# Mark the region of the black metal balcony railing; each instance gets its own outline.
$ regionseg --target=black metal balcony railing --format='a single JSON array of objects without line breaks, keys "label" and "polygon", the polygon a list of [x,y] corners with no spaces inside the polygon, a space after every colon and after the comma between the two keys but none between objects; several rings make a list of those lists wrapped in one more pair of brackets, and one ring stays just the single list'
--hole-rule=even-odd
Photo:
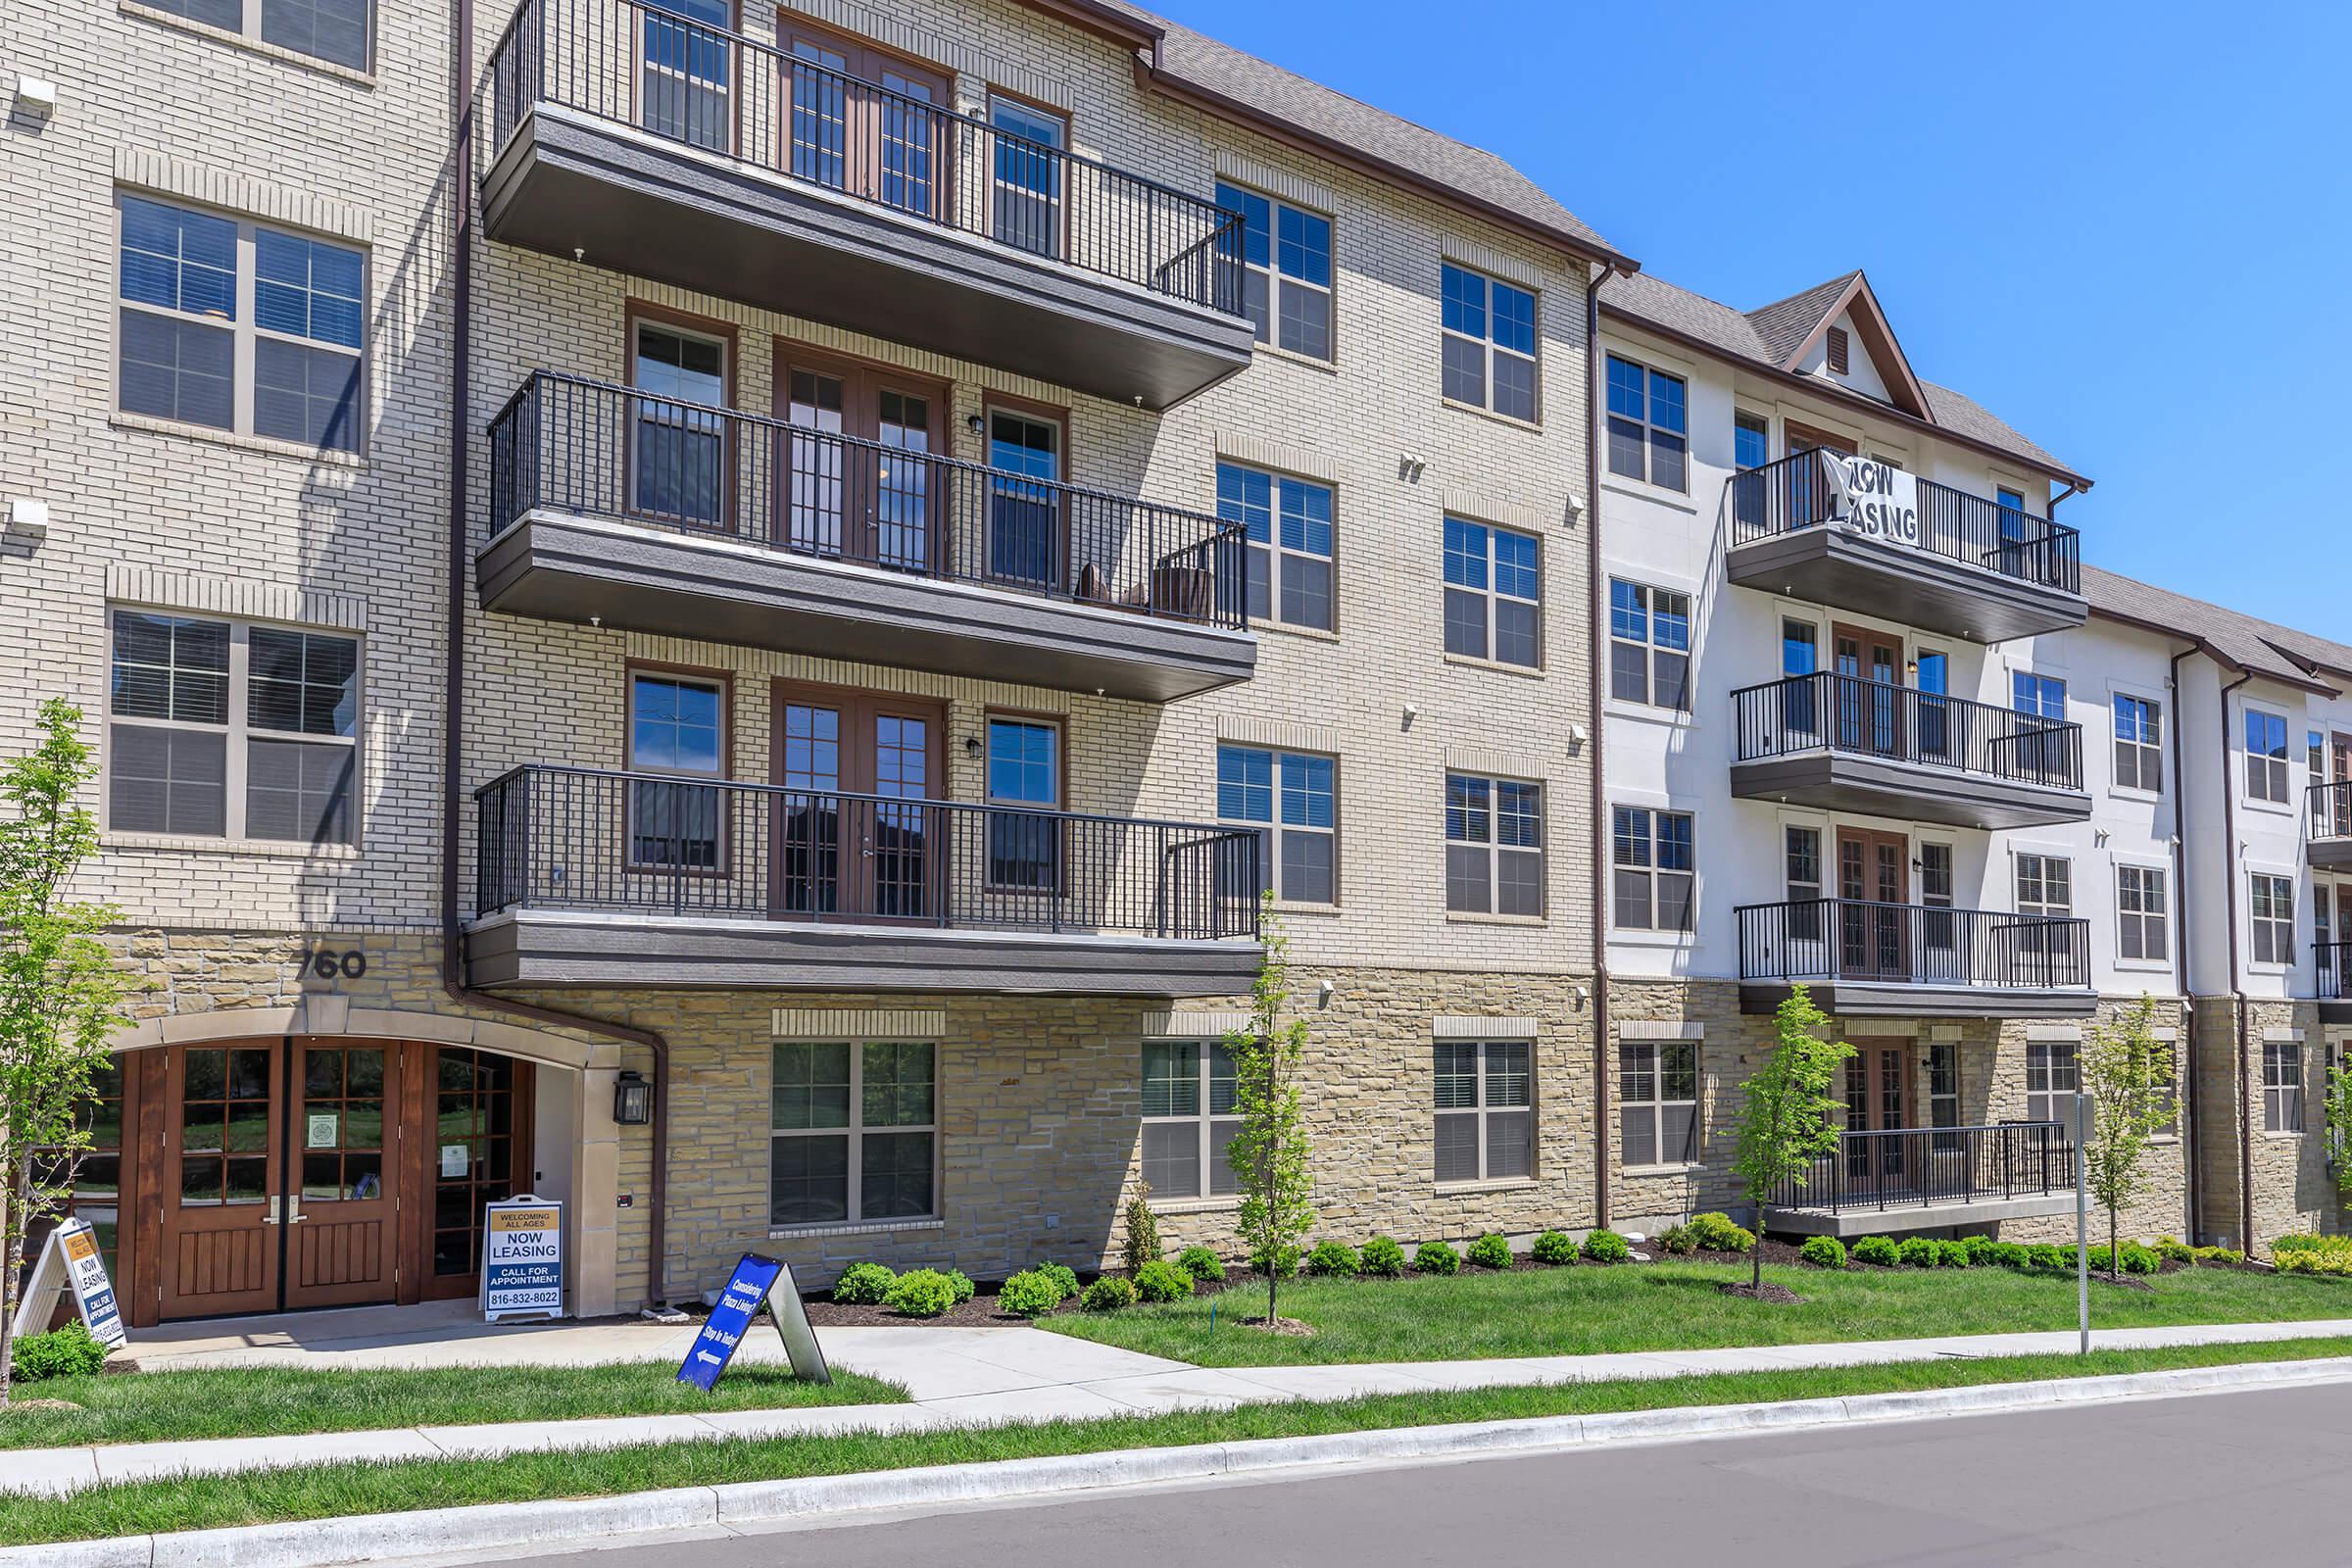
[{"label": "black metal balcony railing", "polygon": [[958,114],[913,85],[886,86],[641,0],[523,0],[501,39],[491,63],[493,158],[537,105],[562,106],[1043,259],[1237,317],[1244,315],[1241,217],[1208,200]]},{"label": "black metal balcony railing", "polygon": [[1740,979],[1755,982],[1840,982],[1970,989],[2083,989],[2091,983],[2087,919],[1832,898],[1737,907]]},{"label": "black metal balcony railing", "polygon": [[535,371],[491,423],[491,534],[536,507],[645,523],[799,554],[1237,629],[1246,623],[1245,529],[1216,517],[1003,471],[943,456],[720,408],[670,401],[591,379]]},{"label": "black metal balcony railing", "polygon": [[2311,785],[2309,789],[2310,836],[2314,841],[2352,838],[2352,780]]},{"label": "black metal balcony railing", "polygon": [[[1920,550],[2044,587],[2074,593],[2081,592],[2079,532],[2040,516],[1930,480],[1916,479],[1921,514]],[[1811,448],[1778,462],[1736,473],[1728,482],[1735,547],[1842,519],[1842,491],[1828,471],[1828,462],[1838,454]]]},{"label": "black metal balcony railing", "polygon": [[2352,1001],[2352,941],[2314,943],[2314,952],[2318,999],[2325,1001]]},{"label": "black metal balcony railing", "polygon": [[477,790],[477,913],[520,907],[716,919],[884,924],[947,929],[1128,935],[1201,940],[1256,936],[1261,838],[1251,830],[936,801],[533,764],[517,767]]},{"label": "black metal balcony railing", "polygon": [[1859,1209],[1885,1210],[2070,1194],[2074,1190],[2074,1150],[2061,1123],[2044,1121],[1960,1127],[1842,1132],[1837,1150],[1814,1158],[1804,1176],[1781,1184],[1768,1207],[1841,1212]]},{"label": "black metal balcony railing", "polygon": [[2080,725],[1857,676],[1816,672],[1735,691],[1737,760],[1758,761],[1823,749],[1837,752],[1927,765],[1993,779],[2079,790],[2082,787],[2082,733]]}]

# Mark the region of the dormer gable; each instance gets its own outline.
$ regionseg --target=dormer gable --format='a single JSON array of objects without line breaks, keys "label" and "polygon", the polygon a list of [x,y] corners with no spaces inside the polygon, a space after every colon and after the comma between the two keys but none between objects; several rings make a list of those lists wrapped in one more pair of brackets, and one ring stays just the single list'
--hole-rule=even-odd
[{"label": "dormer gable", "polygon": [[1910,368],[1863,271],[1857,270],[1745,315],[1782,370],[1821,379],[1924,419],[1934,419],[1925,392]]}]

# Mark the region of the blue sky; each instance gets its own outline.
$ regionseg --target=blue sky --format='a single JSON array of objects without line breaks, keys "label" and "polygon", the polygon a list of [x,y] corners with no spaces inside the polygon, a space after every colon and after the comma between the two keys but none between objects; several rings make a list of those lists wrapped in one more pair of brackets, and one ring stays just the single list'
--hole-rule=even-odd
[{"label": "blue sky", "polygon": [[1510,159],[1650,272],[1747,310],[1859,266],[1866,270],[1918,374],[1967,392],[2096,482],[2058,514],[2083,531],[2086,559],[2112,569],[2352,643],[2352,105],[2340,73],[2352,50],[2352,6],[2098,7],[2059,0],[2025,6],[1465,3],[1435,7],[1382,0],[1159,0],[1166,15],[1328,84]]}]

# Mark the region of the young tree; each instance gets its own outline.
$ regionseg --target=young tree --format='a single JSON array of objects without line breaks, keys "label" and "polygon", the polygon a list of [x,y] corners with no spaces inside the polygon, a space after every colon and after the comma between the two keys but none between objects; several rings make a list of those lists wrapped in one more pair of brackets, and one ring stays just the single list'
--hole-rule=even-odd
[{"label": "young tree", "polygon": [[[16,808],[15,820],[0,821],[0,1348],[8,1347],[16,1326],[25,1240],[34,1224],[62,1208],[74,1163],[89,1139],[80,1113],[96,1099],[91,1076],[105,1062],[127,981],[98,937],[120,917],[115,907],[68,901],[66,885],[98,843],[94,817],[75,796],[97,771],[91,749],[80,737],[81,710],[53,698],[38,710],[40,744],[0,770],[0,795]],[[0,1405],[8,1400],[12,1357],[0,1352]]]},{"label": "young tree", "polygon": [[2341,1201],[2352,1208],[2352,1055],[2337,1059],[2328,1070],[2323,1107],[2328,1141],[2328,1150],[2330,1168]]},{"label": "young tree", "polygon": [[1802,1187],[1817,1160],[1838,1151],[1839,1128],[1831,1120],[1843,1103],[1833,1092],[1843,1063],[1856,1054],[1852,1045],[1824,1036],[1832,1020],[1813,1004],[1807,986],[1796,984],[1776,1012],[1777,1043],[1747,1084],[1743,1107],[1738,1123],[1734,1170],[1757,1218],[1750,1288],[1760,1290],[1764,1207],[1784,1182]]},{"label": "young tree", "polygon": [[1304,1018],[1282,1019],[1290,995],[1287,965],[1287,941],[1274,917],[1269,894],[1262,921],[1264,956],[1253,986],[1250,1025],[1224,1037],[1234,1065],[1236,1107],[1241,1119],[1227,1151],[1240,1195],[1237,1228],[1252,1258],[1264,1268],[1268,1292],[1267,1329],[1277,1326],[1277,1296],[1283,1255],[1312,1229],[1317,1217],[1311,1202],[1310,1144],[1303,1130],[1299,1087],[1307,1029]]},{"label": "young tree", "polygon": [[2110,1276],[2120,1278],[2121,1260],[2117,1250],[2120,1211],[2148,1189],[2150,1179],[2143,1166],[2149,1136],[2177,1115],[2172,1048],[2153,1037],[2154,1001],[2145,996],[2106,1025],[2093,1025],[2078,1050],[2078,1083],[2093,1102],[2092,1127],[2082,1153],[2086,1193],[2108,1215]]}]

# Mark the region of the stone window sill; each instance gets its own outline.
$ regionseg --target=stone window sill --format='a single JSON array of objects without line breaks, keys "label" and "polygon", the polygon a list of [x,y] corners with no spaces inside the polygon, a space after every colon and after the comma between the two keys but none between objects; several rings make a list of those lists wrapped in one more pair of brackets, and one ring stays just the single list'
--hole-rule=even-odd
[{"label": "stone window sill", "polygon": [[1532,1177],[1521,1177],[1433,1184],[1438,1196],[1450,1196],[1530,1190],[1540,1186],[1539,1179]]},{"label": "stone window sill", "polygon": [[1620,1173],[1628,1178],[1680,1177],[1703,1171],[1705,1167],[1703,1162],[1686,1162],[1681,1163],[1623,1166]]},{"label": "stone window sill", "polygon": [[310,447],[300,443],[220,429],[212,426],[119,412],[109,419],[115,428],[198,440],[256,453],[300,460],[323,467],[359,470],[368,467],[368,460],[362,455]]},{"label": "stone window sill", "polygon": [[814,1239],[944,1230],[944,1218],[929,1218],[839,1224],[824,1224],[772,1228],[768,1233],[770,1240]]},{"label": "stone window sill", "polygon": [[1548,923],[1547,917],[1448,910],[1446,917],[1448,923],[1463,924],[1525,927],[1543,927]]},{"label": "stone window sill", "polygon": [[1492,409],[1450,398],[1441,397],[1441,404],[1445,409],[1478,417],[1524,432],[1539,435],[1543,434],[1544,426],[1540,420],[1530,420],[1495,411]]},{"label": "stone window sill", "polygon": [[140,18],[276,61],[372,90],[376,81],[374,74],[302,53],[129,0],[119,0],[118,10],[124,15]]},{"label": "stone window sill", "polygon": [[1227,1195],[1209,1198],[1153,1201],[1151,1206],[1155,1215],[1175,1216],[1218,1212],[1228,1212],[1238,1209],[1240,1201],[1238,1195]]},{"label": "stone window sill", "polygon": [[100,835],[100,848],[105,851],[144,851],[228,855],[249,858],[290,859],[333,863],[357,863],[362,854],[356,847],[340,845],[318,846],[277,841],[235,840],[195,836],[160,835],[109,831]]}]

